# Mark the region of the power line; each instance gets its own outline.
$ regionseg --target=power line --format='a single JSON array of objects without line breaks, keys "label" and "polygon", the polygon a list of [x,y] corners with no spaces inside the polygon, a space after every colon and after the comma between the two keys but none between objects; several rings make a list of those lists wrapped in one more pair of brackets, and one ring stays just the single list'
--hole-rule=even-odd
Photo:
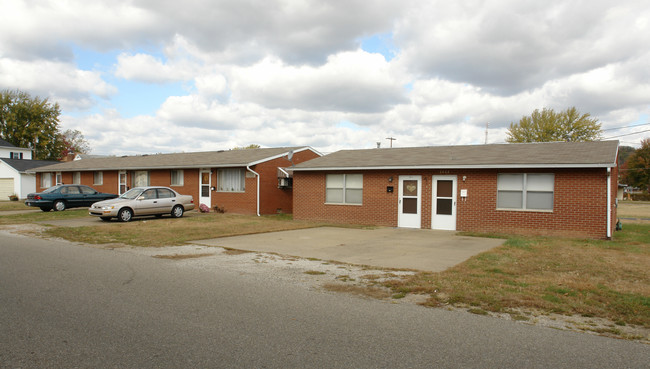
[{"label": "power line", "polygon": [[601,131],[606,131],[622,129],[629,128],[633,128],[643,126],[650,125],[650,123],[642,123],[644,124],[640,124],[632,126],[618,127],[605,129],[601,129]]},{"label": "power line", "polygon": [[627,136],[634,135],[646,132],[650,132],[650,129],[646,129],[648,130],[645,130],[637,132],[626,134],[625,134],[604,138],[602,139],[606,139],[605,140],[614,138]]}]

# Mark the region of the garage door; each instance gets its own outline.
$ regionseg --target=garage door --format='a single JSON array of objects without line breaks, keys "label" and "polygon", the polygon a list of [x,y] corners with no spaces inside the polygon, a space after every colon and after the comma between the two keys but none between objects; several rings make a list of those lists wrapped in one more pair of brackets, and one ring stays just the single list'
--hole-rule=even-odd
[{"label": "garage door", "polygon": [[0,178],[0,200],[9,200],[9,198],[8,197],[14,193],[14,178]]}]

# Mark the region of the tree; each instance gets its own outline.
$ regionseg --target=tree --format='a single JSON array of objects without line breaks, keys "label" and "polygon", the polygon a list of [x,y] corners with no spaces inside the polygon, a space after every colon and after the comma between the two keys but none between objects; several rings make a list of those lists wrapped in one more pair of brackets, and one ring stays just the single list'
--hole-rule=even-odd
[{"label": "tree", "polygon": [[68,129],[62,134],[60,139],[62,140],[64,145],[63,150],[60,156],[62,158],[72,153],[77,153],[77,154],[90,152],[90,145],[85,139],[82,133],[78,130],[72,130]]},{"label": "tree", "polygon": [[540,112],[537,108],[530,116],[524,116],[517,124],[511,123],[507,133],[506,141],[510,143],[535,142],[576,141],[594,141],[600,139],[601,131],[601,126],[597,119],[591,118],[589,114],[580,114],[574,106],[565,111],[557,112],[551,109],[545,108]]},{"label": "tree", "polygon": [[63,143],[61,139],[58,125],[59,121],[60,109],[58,103],[50,104],[47,98],[32,97],[26,92],[5,90],[0,92],[0,137],[18,147],[27,147],[32,149],[34,159],[47,160],[58,159],[63,149]]},{"label": "tree", "polygon": [[618,162],[619,166],[621,166],[625,163],[626,163],[628,159],[631,155],[635,153],[636,149],[634,147],[628,146],[619,146],[619,151],[618,155],[619,157]]},{"label": "tree", "polygon": [[250,145],[243,147],[236,147],[232,149],[234,150],[253,149],[257,149],[260,148],[260,145],[256,144],[250,144]]},{"label": "tree", "polygon": [[641,141],[641,147],[634,152],[629,158],[622,169],[624,170],[623,176],[628,185],[645,189],[646,191],[650,191],[650,138],[646,138]]}]

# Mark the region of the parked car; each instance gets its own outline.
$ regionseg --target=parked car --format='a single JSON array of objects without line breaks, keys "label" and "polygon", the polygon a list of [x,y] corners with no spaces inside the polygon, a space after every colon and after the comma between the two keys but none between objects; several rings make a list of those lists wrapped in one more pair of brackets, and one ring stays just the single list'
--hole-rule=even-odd
[{"label": "parked car", "polygon": [[150,186],[148,187],[136,187],[126,192],[117,198],[95,203],[89,208],[89,214],[98,217],[105,221],[115,218],[121,221],[126,222],[130,221],[133,217],[140,216],[154,215],[160,217],[165,214],[169,214],[176,219],[183,216],[184,212],[194,209],[195,205],[192,196],[188,195],[182,195],[168,187]]},{"label": "parked car", "polygon": [[56,185],[45,190],[39,193],[29,193],[25,202],[26,206],[38,207],[43,211],[47,212],[53,209],[56,211],[62,211],[68,208],[83,207],[87,207],[98,201],[116,198],[118,194],[102,193],[88,186],[82,185]]}]

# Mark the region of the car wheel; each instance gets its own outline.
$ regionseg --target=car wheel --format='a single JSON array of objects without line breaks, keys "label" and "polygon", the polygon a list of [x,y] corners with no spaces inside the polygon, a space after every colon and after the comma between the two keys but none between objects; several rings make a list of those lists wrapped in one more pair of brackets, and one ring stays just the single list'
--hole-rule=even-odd
[{"label": "car wheel", "polygon": [[128,222],[132,219],[133,215],[133,213],[131,209],[125,208],[123,209],[121,209],[118,214],[118,219],[123,222]]},{"label": "car wheel", "polygon": [[52,210],[51,208],[47,207],[40,207],[40,209],[44,212],[48,212]]},{"label": "car wheel", "polygon": [[66,209],[66,205],[65,202],[61,200],[58,200],[54,202],[53,207],[55,211],[63,211]]},{"label": "car wheel", "polygon": [[177,205],[172,209],[171,216],[174,218],[179,218],[183,216],[184,210],[182,206],[178,205]]},{"label": "car wheel", "polygon": [[99,218],[103,221],[110,221],[111,218],[109,217],[101,217]]}]

